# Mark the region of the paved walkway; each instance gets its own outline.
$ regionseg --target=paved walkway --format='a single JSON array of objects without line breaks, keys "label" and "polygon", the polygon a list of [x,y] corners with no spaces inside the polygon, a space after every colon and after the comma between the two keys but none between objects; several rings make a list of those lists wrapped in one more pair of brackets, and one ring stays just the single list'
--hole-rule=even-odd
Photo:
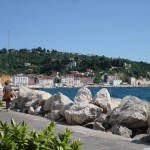
[{"label": "paved walkway", "polygon": [[[137,140],[138,141],[131,141],[131,139],[125,138],[120,136],[114,135],[110,133],[106,133],[101,131],[94,130],[82,127],[83,126],[73,126],[56,123],[56,126],[57,132],[60,132],[67,128],[69,128],[72,132],[73,130],[73,137],[77,139],[82,139],[80,140],[84,143],[82,147],[82,150],[150,150],[150,145],[147,143],[143,143]],[[18,122],[22,122],[23,120],[27,122],[28,127],[32,130],[32,129],[39,130],[43,129],[45,126],[49,124],[50,120],[47,119],[42,117],[29,115],[22,113],[12,111],[8,112],[5,111],[7,110],[1,110],[0,113],[0,120],[6,122],[10,122],[12,118],[16,121]]]}]

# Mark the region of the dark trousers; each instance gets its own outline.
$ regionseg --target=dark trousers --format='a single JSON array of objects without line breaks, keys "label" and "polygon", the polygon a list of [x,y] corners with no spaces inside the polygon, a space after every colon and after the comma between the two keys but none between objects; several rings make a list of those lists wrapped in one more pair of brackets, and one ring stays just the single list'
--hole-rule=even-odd
[{"label": "dark trousers", "polygon": [[10,100],[7,99],[6,102],[6,109],[9,109],[10,107]]}]

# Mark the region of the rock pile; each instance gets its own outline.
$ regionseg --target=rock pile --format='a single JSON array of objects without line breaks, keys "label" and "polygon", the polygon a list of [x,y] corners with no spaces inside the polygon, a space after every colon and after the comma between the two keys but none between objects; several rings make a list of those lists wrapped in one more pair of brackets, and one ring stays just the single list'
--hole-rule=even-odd
[{"label": "rock pile", "polygon": [[75,97],[73,102],[66,96],[61,93],[59,93],[52,95],[46,92],[37,90],[33,90],[25,87],[20,87],[18,93],[18,97],[13,100],[13,109],[19,109],[19,111],[33,115],[39,115],[50,119],[56,121],[64,120],[68,123],[72,125],[80,125],[97,130],[108,132],[112,132],[112,134],[117,134],[129,138],[139,134],[147,133],[148,136],[150,136],[150,104],[145,101],[133,96],[127,96],[122,99],[111,98],[109,93],[106,88],[101,89],[93,98],[91,92],[88,88],[84,87],[80,88]]}]

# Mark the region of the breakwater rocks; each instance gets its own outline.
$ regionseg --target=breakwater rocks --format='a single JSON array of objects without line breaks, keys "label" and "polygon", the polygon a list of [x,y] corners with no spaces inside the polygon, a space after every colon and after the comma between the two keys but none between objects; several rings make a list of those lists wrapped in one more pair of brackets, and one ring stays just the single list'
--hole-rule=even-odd
[{"label": "breakwater rocks", "polygon": [[16,110],[33,115],[39,115],[50,119],[56,121],[65,121],[71,125],[81,125],[92,129],[99,130],[106,132],[110,132],[113,134],[115,134],[129,138],[132,138],[139,134],[147,134],[147,140],[150,136],[150,104],[147,102],[136,97],[131,96],[127,96],[122,99],[112,98],[106,88],[101,89],[93,98],[91,92],[87,87],[80,88],[77,93],[73,101],[66,96],[61,93],[59,93],[52,95],[46,92],[37,90],[30,89],[26,87],[20,87],[18,93],[18,97],[13,100],[12,105],[12,109]]}]

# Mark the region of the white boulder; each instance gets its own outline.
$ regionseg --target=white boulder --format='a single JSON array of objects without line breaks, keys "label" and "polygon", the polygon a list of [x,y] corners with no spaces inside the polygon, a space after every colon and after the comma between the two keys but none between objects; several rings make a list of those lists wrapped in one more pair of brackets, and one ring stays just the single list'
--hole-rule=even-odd
[{"label": "white boulder", "polygon": [[45,103],[43,107],[43,111],[46,113],[47,113],[53,110],[60,110],[62,107],[71,103],[73,103],[68,97],[59,92],[60,93],[55,94],[50,97],[50,99],[48,99]]},{"label": "white boulder", "polygon": [[117,123],[125,126],[129,128],[146,128],[148,125],[148,116],[150,105],[146,102],[136,97],[132,96],[126,96],[121,102],[121,103],[118,107],[114,109],[110,115],[110,117],[109,121],[111,125],[113,125]]},{"label": "white boulder", "polygon": [[41,105],[45,102],[42,101],[44,101],[51,97],[51,94],[48,93],[43,91],[35,90],[31,89],[27,87],[22,86],[20,87],[19,88],[18,94],[18,98],[16,98],[16,100],[12,103],[16,104],[18,108],[22,111],[24,107],[30,107],[34,105],[35,102],[36,104],[36,102]]},{"label": "white boulder", "polygon": [[102,109],[99,107],[92,104],[77,103],[73,105],[68,108],[69,109],[64,111],[65,115],[65,120],[66,118],[67,123],[71,124],[82,125],[87,123],[90,122],[94,121],[95,119],[99,117],[100,113],[102,113]]},{"label": "white boulder", "polygon": [[103,109],[103,113],[106,113],[110,111],[111,109],[111,98],[109,93],[107,89],[105,88],[102,89],[98,92],[97,92],[92,101],[92,103],[102,108]]},{"label": "white boulder", "polygon": [[91,92],[88,88],[84,87],[83,87],[79,89],[74,99],[74,102],[77,103],[86,103],[86,104],[91,102],[92,100],[92,96]]},{"label": "white boulder", "polygon": [[122,100],[123,99],[117,98],[112,98],[111,96],[111,110],[112,110],[120,105],[120,104]]}]

